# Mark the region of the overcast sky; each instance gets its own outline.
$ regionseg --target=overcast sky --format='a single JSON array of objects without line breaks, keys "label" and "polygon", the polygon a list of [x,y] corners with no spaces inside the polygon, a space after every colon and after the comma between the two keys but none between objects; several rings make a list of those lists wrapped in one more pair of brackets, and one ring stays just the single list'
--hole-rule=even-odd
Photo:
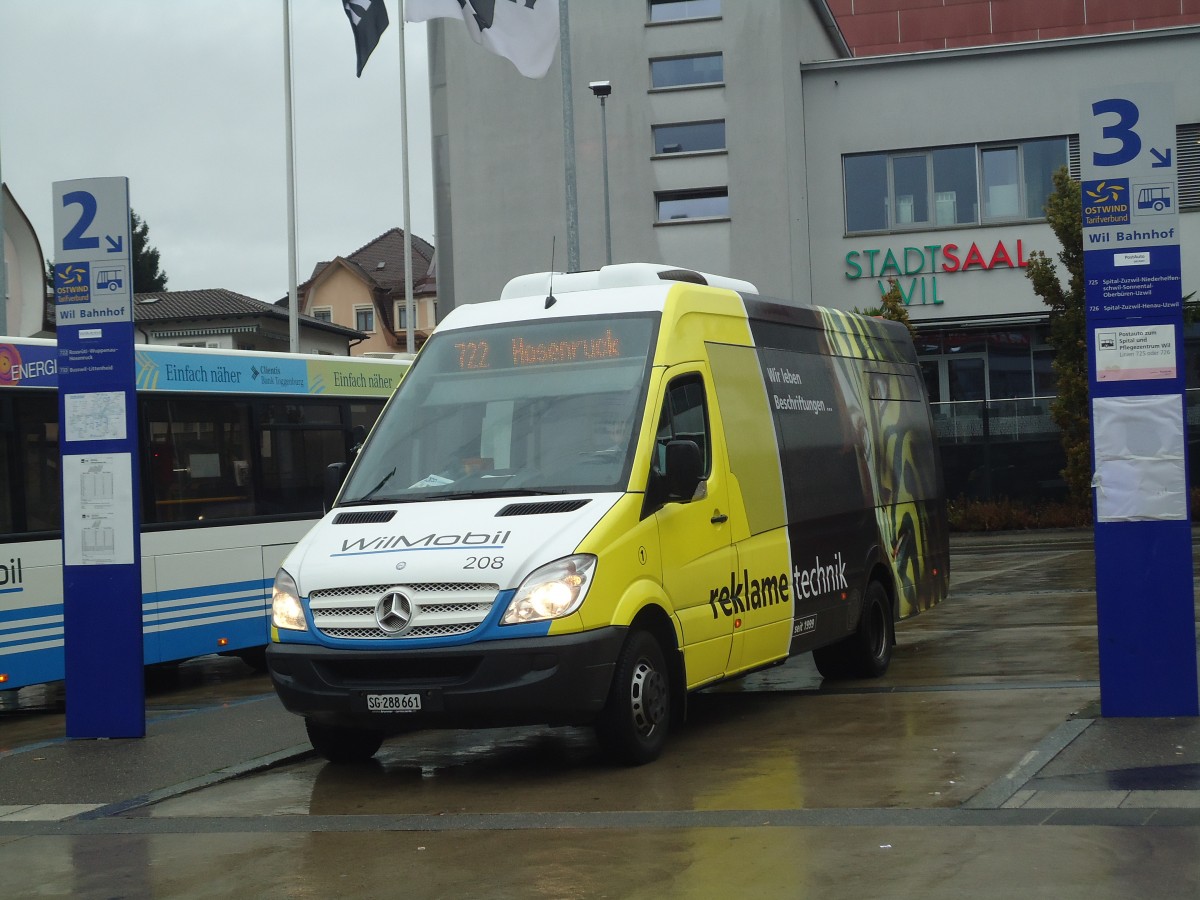
[{"label": "overcast sky", "polygon": [[[171,290],[225,288],[272,303],[289,292],[284,69],[283,0],[54,0],[40,3],[0,1],[0,175],[36,229],[45,257],[53,257],[52,183],[60,180],[121,175],[129,177],[131,206],[147,223]],[[298,280],[304,282],[317,262],[351,253],[391,227],[403,226],[403,161],[401,156],[398,17],[396,0],[386,0],[391,23],[359,80],[352,31],[339,0],[290,0],[296,181]],[[427,55],[424,24],[407,24],[406,29],[412,233],[435,244],[429,136]]]}]

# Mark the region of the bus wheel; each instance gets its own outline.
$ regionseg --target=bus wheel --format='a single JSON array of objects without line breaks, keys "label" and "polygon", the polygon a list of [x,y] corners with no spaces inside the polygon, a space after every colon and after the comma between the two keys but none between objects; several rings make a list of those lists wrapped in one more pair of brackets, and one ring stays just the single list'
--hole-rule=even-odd
[{"label": "bus wheel", "polygon": [[892,656],[892,613],[890,600],[882,584],[873,580],[868,588],[862,614],[856,631],[842,641],[813,651],[814,662],[823,677],[831,679],[856,678],[876,678],[886,673]]},{"label": "bus wheel", "polygon": [[257,673],[266,673],[268,670],[266,659],[266,646],[258,646],[233,651],[232,655],[238,658]]},{"label": "bus wheel", "polygon": [[383,742],[383,733],[366,729],[322,724],[306,717],[305,723],[308,736],[313,748],[329,762],[342,764],[364,762],[374,756]]},{"label": "bus wheel", "polygon": [[670,679],[661,645],[648,631],[636,630],[629,635],[618,659],[607,703],[595,725],[597,737],[603,749],[612,759],[627,765],[640,765],[653,761],[661,754],[669,731],[671,710]]}]

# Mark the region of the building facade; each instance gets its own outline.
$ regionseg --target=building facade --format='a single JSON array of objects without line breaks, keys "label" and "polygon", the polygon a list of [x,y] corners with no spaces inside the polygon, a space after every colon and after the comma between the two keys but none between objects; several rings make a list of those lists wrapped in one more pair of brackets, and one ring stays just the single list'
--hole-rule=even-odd
[{"label": "building facade", "polygon": [[[360,332],[362,337],[351,346],[351,355],[374,353],[416,353],[436,323],[437,293],[433,246],[415,235],[411,242],[413,278],[413,347],[407,346],[409,332],[405,275],[404,231],[394,227],[352,253],[316,265],[311,277],[298,287],[299,309],[304,315]],[[286,306],[286,297],[279,304]]]},{"label": "building facade", "polygon": [[0,183],[0,248],[4,265],[0,266],[0,302],[4,312],[2,334],[36,337],[50,336],[53,332],[53,310],[48,311],[45,299],[45,263],[40,244],[34,229],[6,185]]},{"label": "building facade", "polygon": [[1199,23],[1200,5],[1194,0],[827,0],[855,57],[1060,39],[1074,36],[1149,30]]},{"label": "building facade", "polygon": [[[581,269],[603,265],[605,242],[601,128],[607,128],[612,260],[661,262],[746,279],[772,297],[851,310],[873,308],[894,280],[907,303],[937,415],[950,487],[955,493],[1053,493],[1062,461],[1047,409],[1054,390],[1046,311],[1024,274],[1032,252],[1055,256],[1060,248],[1042,212],[1054,170],[1064,165],[1077,176],[1082,95],[1096,86],[1166,81],[1175,85],[1184,293],[1200,286],[1200,83],[1191,77],[1200,31],[1192,26],[855,58],[820,0],[745,3],[613,0],[568,7]],[[430,26],[441,309],[494,297],[510,276],[537,270],[565,267],[566,211],[563,76],[557,66],[541,82],[524,79],[504,60],[479,50],[453,21]],[[604,113],[586,86],[597,79],[612,82]],[[486,146],[493,163],[479,165],[479,146]]]}]

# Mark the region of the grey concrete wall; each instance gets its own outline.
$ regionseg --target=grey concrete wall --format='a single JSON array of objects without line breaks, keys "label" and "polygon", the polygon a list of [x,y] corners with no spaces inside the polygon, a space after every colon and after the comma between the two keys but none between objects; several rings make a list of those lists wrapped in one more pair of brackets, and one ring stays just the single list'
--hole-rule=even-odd
[{"label": "grey concrete wall", "polygon": [[[800,62],[835,57],[832,43],[807,2],[725,3],[720,19],[649,25],[645,0],[606,0],[602,3],[572,2],[569,9],[581,269],[604,264],[603,178],[600,107],[587,82],[607,79],[614,87],[606,105],[613,260],[669,263],[749,279],[765,292],[787,297],[807,289],[808,252]],[[438,235],[440,312],[449,311],[448,283],[456,304],[495,297],[510,276],[550,268],[552,238],[556,269],[566,269],[567,248],[562,82],[557,62],[543,80],[526,80],[506,61],[471,43],[460,23],[447,20],[430,28],[436,178],[450,184],[449,199],[439,197]],[[656,226],[655,191],[729,185],[731,220]],[[651,125],[719,118],[727,120],[727,153],[654,159]],[[651,91],[648,59],[711,50],[724,53],[724,86]]]}]

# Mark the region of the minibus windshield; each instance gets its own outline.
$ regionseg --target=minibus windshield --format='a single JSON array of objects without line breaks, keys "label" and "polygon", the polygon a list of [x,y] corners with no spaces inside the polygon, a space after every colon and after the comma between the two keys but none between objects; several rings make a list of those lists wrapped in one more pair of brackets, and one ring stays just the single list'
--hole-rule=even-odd
[{"label": "minibus windshield", "polygon": [[503,495],[559,494],[624,490],[628,481],[636,429],[641,420],[658,317],[655,313],[524,322],[434,333],[363,448],[339,499],[339,505]]}]

